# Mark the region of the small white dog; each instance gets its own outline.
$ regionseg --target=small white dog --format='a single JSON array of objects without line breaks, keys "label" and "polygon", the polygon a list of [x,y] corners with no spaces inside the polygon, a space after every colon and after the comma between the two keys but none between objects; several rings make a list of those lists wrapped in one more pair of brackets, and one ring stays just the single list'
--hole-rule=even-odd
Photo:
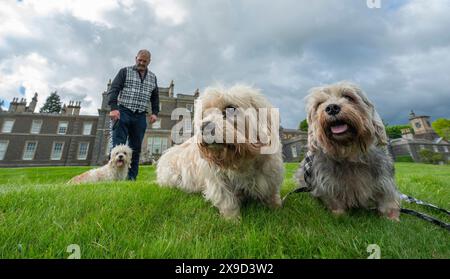
[{"label": "small white dog", "polygon": [[[217,88],[207,88],[197,101],[195,108],[194,123],[198,128],[190,139],[180,145],[176,145],[169,149],[162,155],[157,164],[157,180],[160,186],[176,187],[188,192],[202,192],[205,198],[213,203],[226,219],[239,218],[241,202],[246,198],[252,198],[262,202],[269,207],[276,208],[281,206],[280,189],[284,174],[284,169],[278,131],[278,120],[268,120],[260,115],[259,111],[264,108],[271,109],[271,105],[256,89],[246,86],[238,85],[229,89]],[[234,123],[227,125],[229,108],[235,112],[246,110],[257,111],[257,127],[245,124],[245,129],[239,130]],[[204,132],[209,129],[214,134],[219,134],[223,141],[205,142]],[[259,133],[255,141],[251,141],[250,135],[251,129],[257,129]],[[264,146],[273,148],[270,154],[263,154]],[[236,134],[245,138],[244,142],[237,140]],[[234,140],[230,141],[226,139],[226,135],[233,135]],[[263,143],[262,137],[271,140]],[[244,114],[244,120],[249,121]]]},{"label": "small white dog", "polygon": [[99,168],[90,170],[79,175],[71,179],[67,184],[76,184],[96,182],[103,181],[113,181],[124,180],[127,178],[129,167],[130,169],[132,154],[132,149],[126,145],[118,145],[112,149],[110,159],[106,165]]}]

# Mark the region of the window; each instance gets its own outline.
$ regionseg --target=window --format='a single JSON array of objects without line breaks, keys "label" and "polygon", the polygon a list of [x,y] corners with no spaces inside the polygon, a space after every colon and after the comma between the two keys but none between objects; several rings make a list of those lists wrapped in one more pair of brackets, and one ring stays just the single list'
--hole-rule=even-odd
[{"label": "window", "polygon": [[434,145],[433,148],[434,152],[439,152],[438,147],[439,146]]},{"label": "window", "polygon": [[193,112],[193,105],[191,104],[186,104],[186,108],[189,112]]},{"label": "window", "polygon": [[5,156],[7,149],[9,141],[0,141],[0,160],[3,160]]},{"label": "window", "polygon": [[92,122],[84,122],[83,125],[83,135],[91,135],[92,129],[92,124],[93,126]]},{"label": "window", "polygon": [[25,146],[23,154],[23,160],[33,160],[37,146],[37,141],[27,141],[25,144]]},{"label": "window", "polygon": [[292,155],[295,159],[298,155],[297,152],[297,149],[295,145],[291,146],[291,148]]},{"label": "window", "polygon": [[420,149],[422,150],[425,149],[425,145],[420,145]]},{"label": "window", "polygon": [[445,152],[449,152],[448,147],[447,146],[443,146]]},{"label": "window", "polygon": [[415,123],[416,128],[421,128],[421,124],[418,122]]},{"label": "window", "polygon": [[59,134],[63,135],[67,133],[68,126],[68,122],[64,121],[60,121],[58,124],[57,134]]},{"label": "window", "polygon": [[86,160],[87,158],[89,146],[89,143],[87,142],[80,142],[78,148],[78,154],[77,159],[80,160]]},{"label": "window", "polygon": [[53,144],[51,156],[50,160],[61,160],[64,144],[64,142],[54,142]]},{"label": "window", "polygon": [[12,129],[14,125],[15,120],[7,119],[5,119],[3,123],[2,129],[2,133],[11,133],[12,131]]},{"label": "window", "polygon": [[168,142],[167,138],[153,137],[149,137],[147,140],[147,148],[148,152],[151,152],[151,154],[162,154],[167,148]]},{"label": "window", "polygon": [[31,128],[30,133],[33,134],[39,134],[42,126],[42,120],[34,120],[33,119]]},{"label": "window", "polygon": [[157,129],[161,128],[161,120],[159,119],[152,124],[152,129]]}]

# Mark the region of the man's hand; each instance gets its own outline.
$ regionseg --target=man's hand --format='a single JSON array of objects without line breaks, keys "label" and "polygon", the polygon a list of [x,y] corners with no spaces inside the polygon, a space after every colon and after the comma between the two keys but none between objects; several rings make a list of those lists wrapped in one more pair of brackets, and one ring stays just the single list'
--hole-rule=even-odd
[{"label": "man's hand", "polygon": [[150,114],[149,121],[151,124],[152,124],[157,121],[157,116],[153,114],[151,116]]},{"label": "man's hand", "polygon": [[114,121],[116,121],[120,119],[120,114],[119,110],[112,110],[109,114],[110,118]]}]

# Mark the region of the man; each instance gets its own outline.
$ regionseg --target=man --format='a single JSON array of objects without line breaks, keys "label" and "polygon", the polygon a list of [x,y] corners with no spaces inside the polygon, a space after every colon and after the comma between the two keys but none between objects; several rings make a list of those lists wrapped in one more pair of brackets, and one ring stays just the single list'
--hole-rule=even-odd
[{"label": "man", "polygon": [[118,73],[114,79],[108,92],[109,98],[109,104],[111,108],[110,116],[112,123],[112,141],[113,147],[120,144],[125,144],[128,139],[128,144],[133,151],[131,167],[128,173],[128,180],[135,180],[138,174],[139,160],[142,142],[147,127],[146,116],[148,112],[149,103],[151,103],[151,114],[148,122],[153,123],[157,120],[157,116],[159,112],[159,93],[155,74],[147,68],[151,59],[151,53],[147,50],[139,50],[135,59],[135,65],[123,68]]}]

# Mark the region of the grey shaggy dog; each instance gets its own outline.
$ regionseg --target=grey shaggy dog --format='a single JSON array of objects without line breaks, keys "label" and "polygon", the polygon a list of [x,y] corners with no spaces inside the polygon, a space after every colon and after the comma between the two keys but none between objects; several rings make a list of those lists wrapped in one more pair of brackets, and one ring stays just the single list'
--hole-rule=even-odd
[{"label": "grey shaggy dog", "polygon": [[395,183],[393,163],[384,146],[387,142],[384,126],[373,105],[359,87],[346,81],[335,84],[311,89],[310,94],[306,97],[309,129],[308,130],[308,151],[313,157],[308,185],[306,184],[304,174],[303,161],[295,176],[299,183],[311,187],[313,196],[319,198],[334,214],[339,215],[352,208],[376,208],[383,215],[393,220],[399,220],[400,209],[399,202],[399,194]]}]

